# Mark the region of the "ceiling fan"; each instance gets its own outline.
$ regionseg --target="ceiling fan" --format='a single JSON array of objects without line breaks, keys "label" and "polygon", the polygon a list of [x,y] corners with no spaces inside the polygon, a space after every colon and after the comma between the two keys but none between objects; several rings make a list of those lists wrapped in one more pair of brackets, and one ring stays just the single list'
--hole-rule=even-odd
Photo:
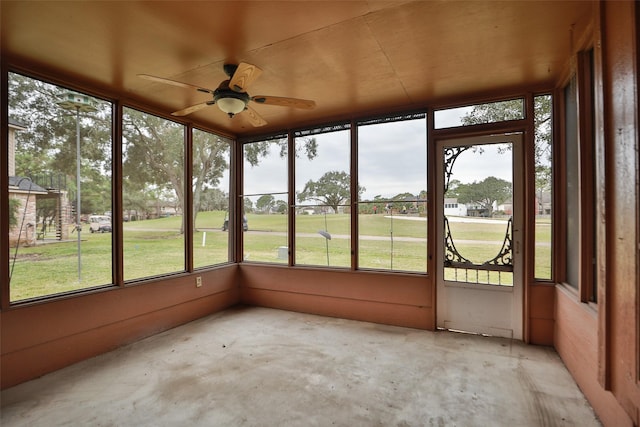
[{"label": "ceiling fan", "polygon": [[238,64],[225,64],[223,68],[229,79],[224,81],[214,90],[155,76],[144,74],[138,74],[141,78],[152,81],[195,90],[213,95],[213,99],[170,113],[175,116],[185,116],[210,105],[217,105],[219,109],[231,117],[242,112],[246,112],[246,116],[252,125],[258,127],[268,124],[255,110],[248,105],[249,102],[305,109],[312,109],[316,106],[314,101],[301,99],[260,95],[251,97],[247,92],[247,88],[261,75],[262,70],[254,65],[242,62]]}]

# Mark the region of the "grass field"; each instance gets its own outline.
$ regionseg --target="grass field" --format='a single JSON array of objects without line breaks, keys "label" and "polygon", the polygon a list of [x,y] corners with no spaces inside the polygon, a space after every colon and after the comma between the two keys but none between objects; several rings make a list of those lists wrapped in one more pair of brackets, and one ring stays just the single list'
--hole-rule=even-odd
[{"label": "grass field", "polygon": [[[55,242],[20,248],[14,264],[12,258],[11,301],[112,284],[112,233],[82,233],[82,281],[78,281],[77,241]],[[426,220],[410,220],[368,214],[359,216],[359,268],[425,272],[427,261]],[[123,225],[123,267],[125,280],[132,280],[185,270],[185,238],[180,232],[182,217],[171,217],[144,221],[128,222]],[[295,262],[300,265],[351,267],[350,216],[338,215],[301,215],[296,217]],[[244,256],[247,261],[255,262],[288,263],[288,258],[282,256],[287,246],[287,215],[247,215],[249,230],[244,233]],[[194,268],[203,267],[227,262],[229,233],[221,230],[225,212],[203,212],[197,216],[197,230],[193,238]],[[502,222],[482,225],[452,222],[450,226],[458,251],[467,258],[477,262],[488,260],[495,256],[501,247],[506,225]],[[536,246],[536,276],[543,278],[550,276],[550,243]],[[536,242],[550,242],[551,228],[548,223],[541,222],[536,228]],[[332,236],[329,241],[319,233],[325,230]]]}]

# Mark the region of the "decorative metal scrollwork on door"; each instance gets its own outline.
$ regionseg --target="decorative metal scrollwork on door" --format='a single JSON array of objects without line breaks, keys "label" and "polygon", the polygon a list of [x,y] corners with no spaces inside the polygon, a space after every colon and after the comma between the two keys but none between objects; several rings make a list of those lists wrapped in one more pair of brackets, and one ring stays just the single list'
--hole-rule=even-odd
[{"label": "decorative metal scrollwork on door", "polygon": [[480,264],[474,263],[459,253],[455,246],[450,230],[448,218],[444,217],[445,233],[445,243],[444,266],[452,268],[460,268],[476,270],[503,271],[513,272],[512,234],[512,218],[509,218],[505,235],[501,249],[495,257]]},{"label": "decorative metal scrollwork on door", "polygon": [[449,189],[450,178],[453,172],[453,166],[458,156],[465,151],[473,147],[471,146],[456,146],[454,147],[445,147],[443,155],[444,157],[444,172],[445,176],[444,183],[444,193],[446,194]]}]

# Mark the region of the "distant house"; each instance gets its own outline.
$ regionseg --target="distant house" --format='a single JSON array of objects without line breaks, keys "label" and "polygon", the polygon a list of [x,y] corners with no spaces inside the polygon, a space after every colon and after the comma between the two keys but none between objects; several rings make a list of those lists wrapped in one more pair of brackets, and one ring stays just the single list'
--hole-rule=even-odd
[{"label": "distant house", "polygon": [[507,215],[511,215],[513,212],[513,201],[510,199],[498,205],[497,206],[497,211],[500,211]]},{"label": "distant house", "polygon": [[16,176],[15,161],[16,144],[15,137],[16,132],[26,130],[26,126],[12,119],[9,119],[9,135],[8,139],[9,145],[8,149],[9,159],[9,199],[20,200],[16,213],[17,223],[9,229],[9,240],[10,246],[22,245],[27,246],[34,245],[38,238],[44,238],[44,230],[38,226],[39,220],[37,210],[38,200],[56,199],[56,213],[53,222],[56,230],[55,235],[56,240],[68,239],[69,224],[73,224],[70,204],[69,206],[66,190],[54,184],[54,180],[41,176],[37,180],[30,177]]},{"label": "distant house", "polygon": [[9,234],[10,246],[22,245],[29,246],[35,244],[37,236],[37,220],[36,201],[39,196],[47,195],[47,190],[32,182],[29,178],[12,176],[9,179],[9,195],[10,199],[19,200],[19,204],[17,210],[17,224],[9,229]]},{"label": "distant house", "polygon": [[444,216],[467,216],[467,206],[462,203],[458,203],[457,198],[444,198]]},{"label": "distant house", "polygon": [[551,215],[552,209],[552,193],[547,191],[539,193],[536,197],[536,215]]}]

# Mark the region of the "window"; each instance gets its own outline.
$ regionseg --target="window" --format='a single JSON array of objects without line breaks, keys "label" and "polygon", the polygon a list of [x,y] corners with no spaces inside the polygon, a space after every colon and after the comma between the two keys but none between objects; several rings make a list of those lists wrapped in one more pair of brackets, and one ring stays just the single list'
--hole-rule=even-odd
[{"label": "window", "polygon": [[593,125],[594,110],[593,50],[578,53],[577,72],[564,89],[564,137],[566,213],[565,223],[566,235],[566,252],[565,256],[566,272],[566,283],[579,290],[581,301],[586,302],[597,302],[596,263],[596,217],[597,203],[595,195],[595,187],[597,171],[595,155],[595,131]]},{"label": "window", "polygon": [[243,234],[243,260],[248,261],[255,261],[288,264],[288,171],[287,140],[284,135],[273,139],[251,142],[243,144],[243,189],[242,204],[244,211],[243,227],[247,229]]},{"label": "window", "polygon": [[229,223],[228,219],[229,209],[229,184],[230,140],[214,134],[194,129],[192,136],[192,145],[193,161],[192,180],[194,223],[193,255],[195,268],[229,262]]},{"label": "window", "polygon": [[535,279],[552,280],[552,211],[553,205],[552,180],[552,99],[551,95],[541,95],[534,97],[535,147],[535,191],[536,195],[535,236]]},{"label": "window", "polygon": [[[112,238],[110,217],[112,209],[112,106],[108,102],[19,74],[9,73],[9,186],[10,300],[13,302],[112,284]],[[100,218],[99,222],[90,220]]]},{"label": "window", "polygon": [[579,223],[580,201],[579,192],[580,188],[579,183],[578,118],[577,95],[576,80],[575,75],[564,89],[565,121],[565,154],[566,164],[565,168],[566,180],[566,225],[566,283],[577,289],[579,285],[579,275],[580,263],[579,259],[580,249],[580,243],[579,238],[580,234]]},{"label": "window", "polygon": [[124,280],[131,280],[185,271],[184,206],[185,187],[184,182],[184,127],[168,120],[126,107],[123,114],[123,145],[122,149],[123,175],[123,236]]},{"label": "window", "polygon": [[426,123],[424,114],[416,114],[378,122],[363,122],[358,125],[358,227],[358,264],[361,269],[398,270],[416,272],[426,272],[427,264],[427,204]]},{"label": "window", "polygon": [[297,133],[295,138],[296,154],[295,181],[296,203],[295,211],[296,249],[295,264],[346,267],[351,267],[351,214],[350,133],[349,128],[345,126],[337,130],[310,135]]},{"label": "window", "polygon": [[520,120],[525,118],[524,101],[521,97],[517,99],[479,104],[468,106],[445,109],[438,110],[434,112],[434,127],[435,129],[491,123],[513,120]]}]

